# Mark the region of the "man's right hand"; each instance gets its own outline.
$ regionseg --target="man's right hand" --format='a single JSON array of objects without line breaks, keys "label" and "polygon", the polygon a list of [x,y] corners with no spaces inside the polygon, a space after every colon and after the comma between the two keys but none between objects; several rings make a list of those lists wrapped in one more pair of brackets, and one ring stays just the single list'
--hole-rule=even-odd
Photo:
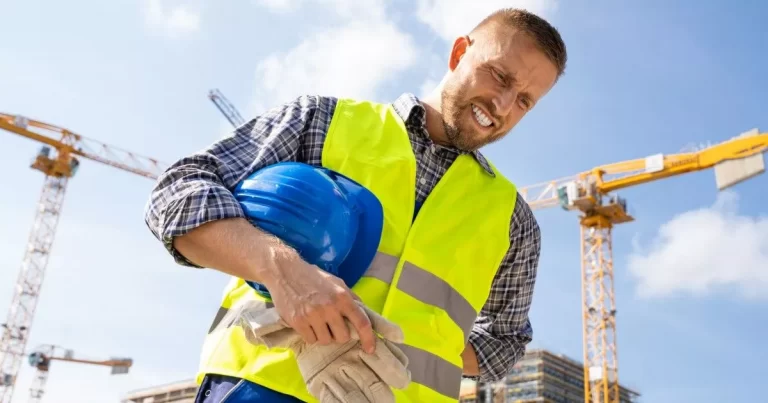
[{"label": "man's right hand", "polygon": [[354,326],[359,336],[364,352],[373,353],[375,344],[375,337],[369,318],[354,300],[360,300],[346,285],[341,279],[303,261],[299,255],[282,258],[278,265],[278,271],[264,283],[270,294],[278,312],[285,322],[299,333],[307,344],[317,343],[324,345],[334,342],[344,343],[350,340],[349,330],[344,321],[345,317]]},{"label": "man's right hand", "polygon": [[346,317],[357,330],[364,351],[372,353],[375,343],[371,322],[354,300],[358,299],[342,280],[301,259],[297,252],[273,236],[262,231],[243,218],[210,221],[192,230],[185,235],[175,238],[174,245],[186,258],[202,267],[210,267],[239,278],[264,284],[271,294],[275,306],[283,319],[300,334],[308,344],[317,343],[327,344],[334,341],[345,342],[350,338],[349,331],[342,318]]}]

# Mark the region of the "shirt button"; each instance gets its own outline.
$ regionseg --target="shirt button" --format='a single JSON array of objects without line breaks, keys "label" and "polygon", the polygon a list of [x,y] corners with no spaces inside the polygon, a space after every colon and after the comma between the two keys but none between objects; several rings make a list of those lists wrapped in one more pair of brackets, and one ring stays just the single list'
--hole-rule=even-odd
[{"label": "shirt button", "polygon": [[422,177],[419,181],[421,183],[419,184],[425,185],[426,183],[426,179]]}]

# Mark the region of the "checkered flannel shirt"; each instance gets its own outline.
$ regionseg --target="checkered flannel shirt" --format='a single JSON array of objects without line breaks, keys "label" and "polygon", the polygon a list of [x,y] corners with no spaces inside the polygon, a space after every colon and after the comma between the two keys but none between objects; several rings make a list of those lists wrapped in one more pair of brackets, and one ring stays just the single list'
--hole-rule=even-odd
[{"label": "checkered flannel shirt", "polygon": [[[172,239],[212,220],[245,216],[231,192],[237,183],[259,168],[282,161],[299,161],[319,166],[325,137],[336,105],[336,98],[305,95],[265,112],[235,130],[233,134],[214,143],[205,149],[176,161],[159,179],[146,206],[145,220],[152,233],[160,240],[179,264],[198,268],[173,248]],[[540,251],[540,230],[530,208],[519,194],[511,222],[510,247],[492,284],[488,300],[479,315],[468,339],[474,348],[479,362],[480,376],[472,378],[488,382],[502,379],[525,352],[525,346],[532,340],[532,329],[528,315],[534,288]],[[393,102],[396,111],[405,122],[417,161],[416,199],[421,204],[459,154],[457,150],[434,144],[427,135],[425,109],[414,95],[405,93]],[[489,175],[495,175],[485,158],[478,152],[472,152],[473,156]]]}]

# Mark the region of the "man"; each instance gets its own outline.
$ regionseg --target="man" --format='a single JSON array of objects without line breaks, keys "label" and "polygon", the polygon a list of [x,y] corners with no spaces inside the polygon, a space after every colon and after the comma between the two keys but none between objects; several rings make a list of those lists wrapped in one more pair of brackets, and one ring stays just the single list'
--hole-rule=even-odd
[{"label": "man", "polygon": [[[437,274],[439,282],[422,287],[427,298],[386,296],[377,309],[405,328],[406,339],[420,345],[409,350],[433,354],[410,357],[415,386],[403,400],[456,401],[460,377],[444,377],[456,364],[461,375],[489,382],[503,378],[522,355],[533,334],[528,317],[540,251],[540,233],[533,213],[511,185],[479,151],[481,147],[504,137],[548,93],[564,72],[567,58],[565,46],[557,30],[541,18],[523,10],[504,9],[491,14],[466,35],[455,39],[449,57],[448,70],[438,87],[424,100],[406,92],[387,107],[396,121],[378,121],[382,109],[332,97],[303,95],[255,118],[209,148],[175,162],[159,180],[146,210],[147,225],[181,265],[213,268],[227,274],[267,285],[280,316],[309,343],[345,342],[350,337],[343,320],[348,319],[359,332],[363,349],[370,352],[374,338],[368,318],[353,304],[354,295],[341,280],[301,260],[294,251],[248,222],[231,192],[238,182],[262,166],[290,160],[342,169],[352,163],[348,176],[366,170],[359,179],[385,201],[385,225],[401,225],[391,231],[385,229],[385,239],[395,239],[405,250],[393,254],[402,280],[406,266],[413,269],[416,256],[422,256],[431,280]],[[198,401],[215,402],[250,373],[241,368],[259,368],[252,361],[239,367],[238,377],[205,370]],[[261,375],[248,378],[257,383],[308,400],[306,395]],[[413,301],[401,314],[392,309],[389,299]],[[406,153],[387,142],[399,140],[399,126],[408,148]],[[474,319],[463,328],[457,312],[464,310]],[[437,228],[438,235],[414,224],[417,218]],[[406,223],[397,220],[400,211],[414,214]],[[425,300],[446,301],[441,312]],[[453,297],[435,296],[442,285]],[[381,169],[379,159],[400,168]],[[465,266],[444,269],[456,261]],[[412,200],[411,206],[393,200]],[[390,287],[404,288],[406,281]],[[446,372],[438,373],[438,363]]]}]

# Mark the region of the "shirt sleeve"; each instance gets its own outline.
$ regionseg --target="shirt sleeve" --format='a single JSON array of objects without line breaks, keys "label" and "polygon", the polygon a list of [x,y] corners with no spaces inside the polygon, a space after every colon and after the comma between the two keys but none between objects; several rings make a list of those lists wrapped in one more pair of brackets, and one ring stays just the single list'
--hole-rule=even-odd
[{"label": "shirt sleeve", "polygon": [[494,382],[503,379],[511,370],[514,364],[524,355],[527,344],[532,340],[533,332],[528,315],[532,299],[541,247],[540,228],[530,208],[518,193],[510,231],[510,247],[495,278],[487,301],[477,318],[469,337],[469,342],[475,350],[479,367],[479,376],[471,378],[484,382]]},{"label": "shirt sleeve", "polygon": [[330,113],[322,108],[328,100],[315,96],[303,96],[271,109],[238,128],[229,136],[213,143],[205,149],[184,157],[172,164],[157,180],[145,208],[145,222],[154,236],[161,241],[177,263],[188,266],[200,267],[187,259],[173,247],[173,239],[205,223],[220,219],[244,217],[244,213],[231,192],[240,181],[259,168],[282,161],[301,161],[304,153],[302,147],[306,133],[316,128],[317,112]]}]

